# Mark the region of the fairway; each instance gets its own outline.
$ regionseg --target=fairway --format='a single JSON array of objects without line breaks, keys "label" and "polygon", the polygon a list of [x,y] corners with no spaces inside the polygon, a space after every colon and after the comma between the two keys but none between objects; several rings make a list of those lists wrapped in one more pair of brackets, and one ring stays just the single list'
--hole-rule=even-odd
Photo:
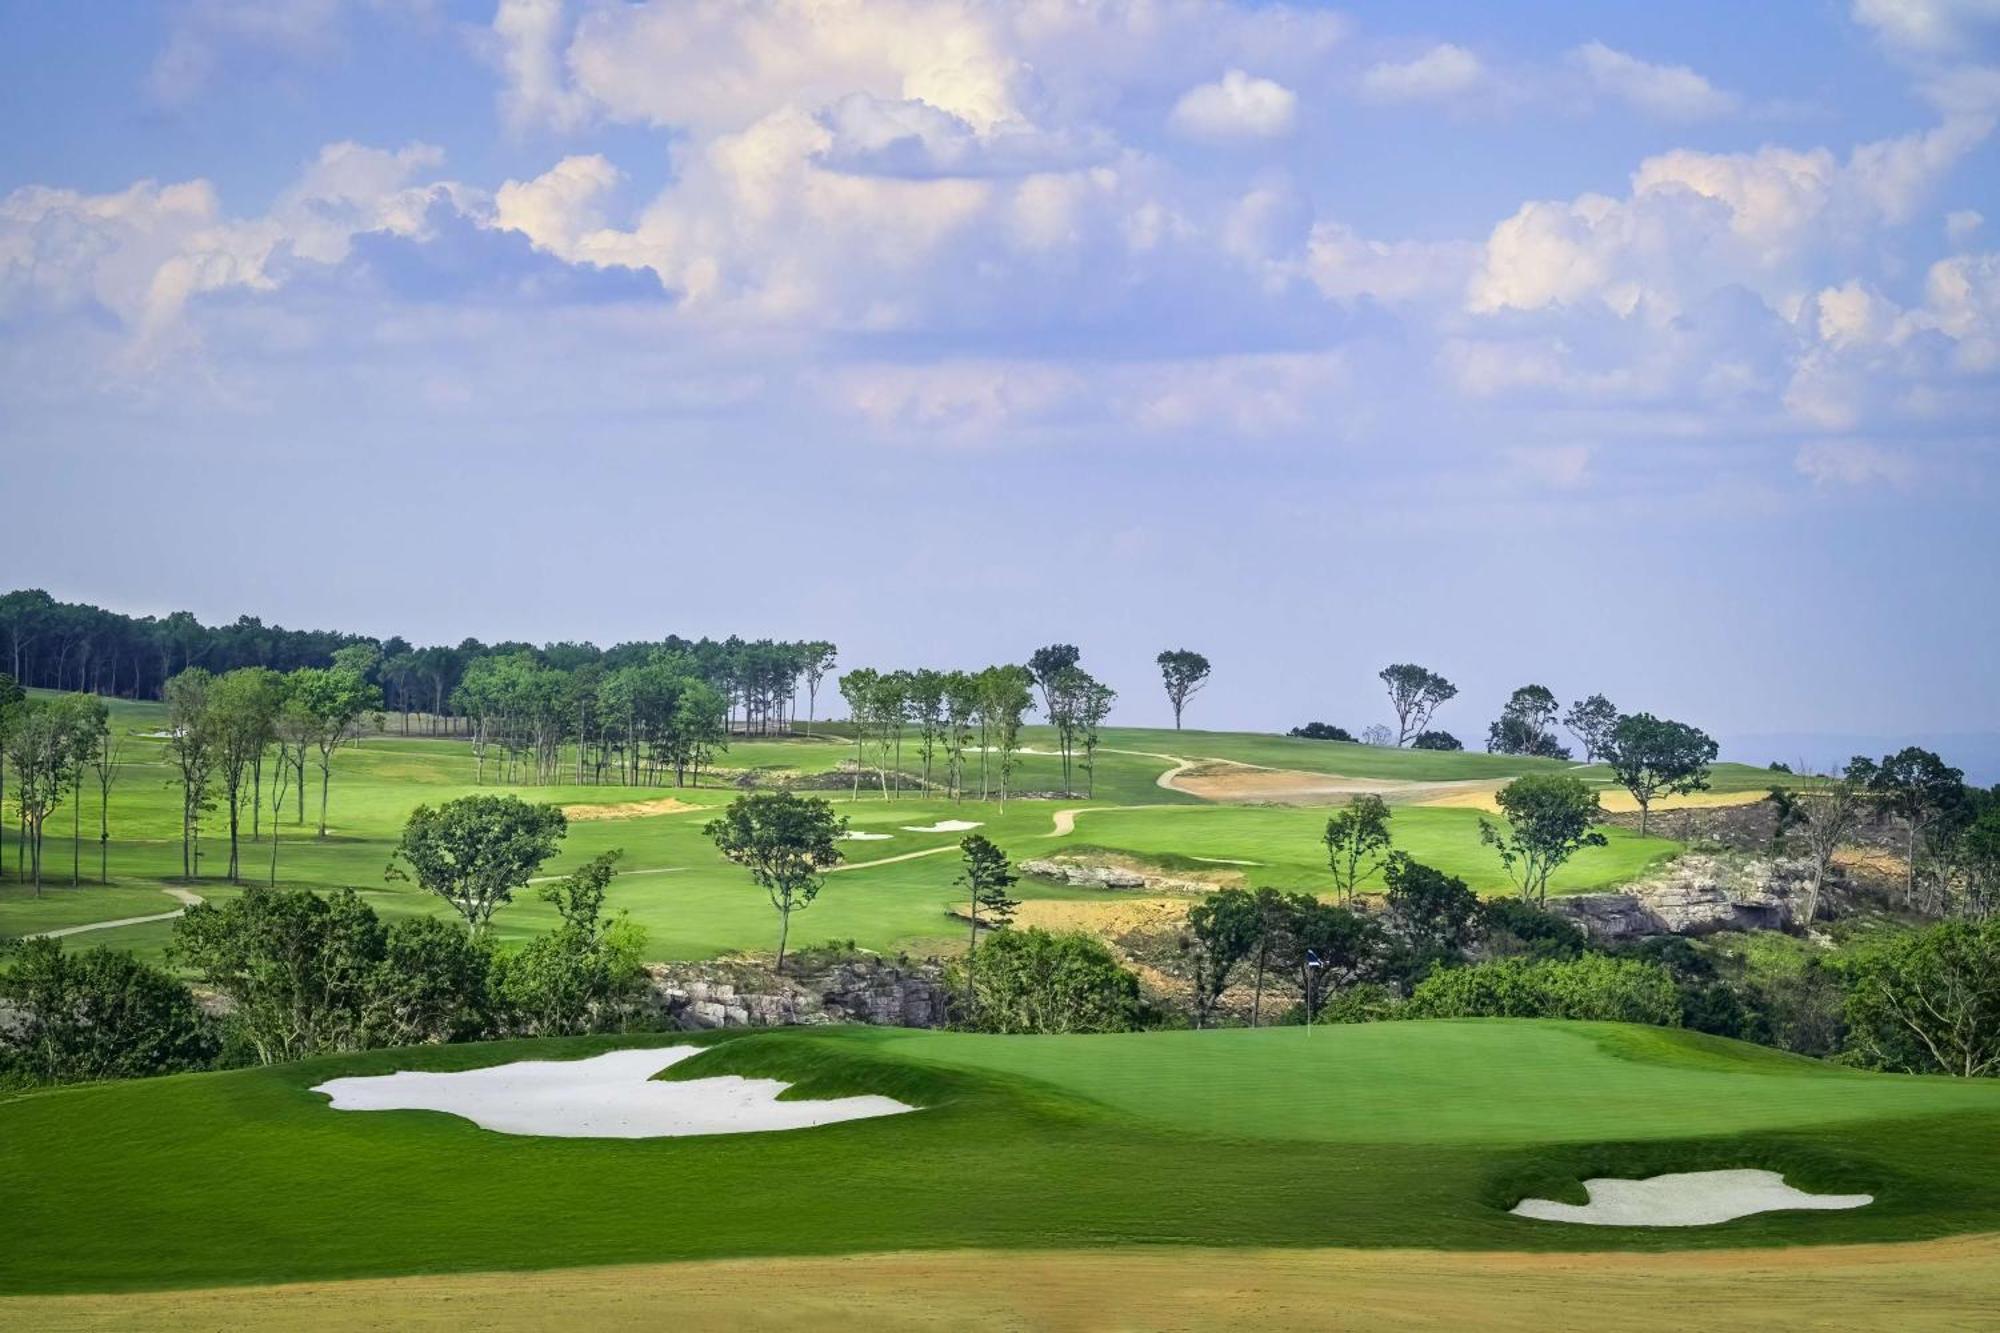
[{"label": "fairway", "polygon": [[[1027,727],[1012,786],[1029,796],[1008,801],[952,800],[918,789],[893,798],[835,775],[854,750],[837,723],[811,738],[739,739],[716,758],[722,769],[698,787],[502,784],[491,760],[483,784],[469,743],[459,739],[372,733],[335,753],[326,838],[316,837],[320,776],[315,762],[304,798],[289,794],[278,824],[278,883],[286,887],[357,889],[383,917],[450,914],[446,905],[383,873],[410,810],[480,792],[502,791],[578,812],[546,878],[565,874],[604,850],[624,851],[610,901],[647,930],[646,956],[658,961],[695,960],[772,948],[772,916],[761,892],[716,853],[702,825],[749,784],[808,780],[867,838],[842,844],[847,863],[824,896],[794,922],[795,941],[840,940],[883,952],[938,953],[959,948],[956,847],[962,832],[915,832],[948,821],[970,822],[1019,860],[1062,853],[1110,854],[1166,873],[1321,893],[1327,889],[1321,834],[1333,797],[1303,807],[1217,804],[1177,789],[1164,779],[1182,763],[1211,759],[1426,787],[1432,782],[1498,782],[1526,772],[1567,770],[1561,763],[1496,755],[1416,751],[1233,733],[1108,728],[1087,796],[1050,799],[1062,779],[1049,728]],[[77,807],[82,885],[70,887],[69,808],[51,825],[46,881],[39,899],[18,881],[0,882],[0,933],[23,934],[171,913],[180,905],[161,890],[170,886],[220,901],[238,890],[226,880],[226,823],[213,813],[205,825],[200,874],[181,880],[178,801],[166,753],[162,705],[111,700],[112,725],[126,748],[111,796],[110,885],[96,884],[98,798],[87,786]],[[1392,825],[1397,847],[1489,894],[1512,891],[1493,851],[1479,842],[1479,810],[1397,803]],[[1608,827],[1609,846],[1582,850],[1551,883],[1558,893],[1612,888],[1678,852],[1678,842]],[[73,937],[78,946],[103,944],[162,961],[171,921],[96,929]],[[497,914],[493,932],[502,945],[518,943],[554,925],[552,911],[530,892]],[[263,884],[270,874],[269,800],[255,817],[243,812],[243,881]],[[1025,879],[1016,896],[1071,901],[1115,900],[1118,894]],[[1756,781],[1760,770],[1718,764],[1714,782],[1725,788]],[[908,746],[902,772],[912,788],[921,782],[921,759]],[[0,828],[0,856],[13,857],[13,833]]]},{"label": "fairway", "polygon": [[[334,1076],[477,1066],[687,1040],[675,1037],[516,1042],[379,1052],[282,1066],[46,1090],[0,1102],[0,1177],[8,1181],[12,1240],[0,1255],[0,1287],[10,1292],[132,1289],[756,1255],[801,1255],[906,1249],[1146,1244],[1524,1249],[1680,1248],[1898,1240],[2000,1229],[2000,1085],[1842,1072],[1747,1046],[1662,1030],[1498,1021],[1025,1039],[867,1029],[735,1034],[669,1072],[674,1079],[736,1073],[788,1080],[797,1096],[885,1095],[924,1108],[911,1114],[783,1133],[649,1140],[538,1139],[490,1133],[454,1116],[427,1112],[336,1113],[311,1086]],[[1767,1213],[1719,1226],[1661,1231],[1569,1227],[1508,1217],[1521,1196],[1580,1198],[1576,1182],[1610,1168],[1626,1175],[1729,1166],[1779,1170],[1802,1189],[1872,1192],[1877,1203],[1848,1213]]]}]

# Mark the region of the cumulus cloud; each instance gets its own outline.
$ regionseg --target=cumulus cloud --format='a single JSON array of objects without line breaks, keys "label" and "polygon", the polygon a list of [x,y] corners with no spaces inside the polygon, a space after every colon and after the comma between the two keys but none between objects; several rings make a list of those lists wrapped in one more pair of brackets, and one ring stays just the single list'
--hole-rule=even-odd
[{"label": "cumulus cloud", "polygon": [[1640,111],[1666,120],[1691,121],[1728,115],[1741,107],[1740,97],[1717,88],[1704,77],[1686,66],[1653,64],[1595,41],[1572,50],[1569,59],[1580,68],[1597,94],[1628,103]]},{"label": "cumulus cloud", "polygon": [[1175,129],[1191,137],[1223,140],[1279,137],[1289,132],[1293,126],[1297,99],[1294,93],[1280,84],[1231,69],[1219,81],[1193,87],[1176,102],[1169,119]]},{"label": "cumulus cloud", "polygon": [[1983,31],[2000,24],[2000,0],[1854,0],[1852,11],[1856,21],[1874,30],[1889,45],[1905,52],[1924,55],[1951,55],[1965,52]]},{"label": "cumulus cloud", "polygon": [[1382,102],[1444,101],[1459,97],[1480,87],[1487,77],[1485,68],[1473,52],[1452,43],[1442,43],[1407,62],[1380,62],[1369,67],[1361,78],[1361,92],[1369,99]]}]

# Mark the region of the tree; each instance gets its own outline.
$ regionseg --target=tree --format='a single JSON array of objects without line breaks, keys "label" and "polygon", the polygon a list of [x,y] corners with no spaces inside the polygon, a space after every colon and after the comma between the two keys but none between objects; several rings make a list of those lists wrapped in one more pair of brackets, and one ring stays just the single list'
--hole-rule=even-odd
[{"label": "tree", "polygon": [[1162,651],[1155,660],[1161,669],[1164,687],[1173,711],[1176,731],[1181,729],[1182,715],[1187,700],[1204,685],[1211,671],[1211,665],[1204,655],[1190,650],[1179,649]]},{"label": "tree", "polygon": [[842,859],[837,840],[848,824],[824,799],[798,796],[788,792],[762,792],[738,797],[721,816],[705,824],[704,831],[725,858],[750,870],[754,882],[763,888],[781,919],[775,970],[782,975],[791,913],[811,905],[824,883],[823,873]]},{"label": "tree", "polygon": [[1343,903],[1351,903],[1363,882],[1382,868],[1387,861],[1392,840],[1390,829],[1391,810],[1380,796],[1366,794],[1353,797],[1344,809],[1328,819],[1322,839],[1327,849],[1329,865],[1336,890]]},{"label": "tree", "polygon": [[1385,872],[1388,911],[1405,941],[1412,947],[1421,963],[1440,961],[1458,956],[1468,942],[1479,905],[1478,898],[1462,880],[1418,862],[1400,852],[1391,854]]},{"label": "tree", "polygon": [[90,756],[90,765],[96,777],[100,800],[100,882],[108,885],[108,849],[109,837],[108,808],[109,794],[120,774],[124,750],[124,734],[112,732],[108,725],[98,737],[97,743]]},{"label": "tree", "polygon": [[45,826],[49,816],[80,784],[81,774],[103,725],[103,703],[90,695],[65,695],[52,699],[31,699],[19,708],[7,741],[5,760],[12,763],[15,775],[14,799],[37,898],[41,896]]},{"label": "tree", "polygon": [[108,709],[104,701],[92,694],[78,693],[58,700],[65,730],[66,763],[70,774],[72,817],[72,888],[80,885],[80,820],[83,775],[109,734]]},{"label": "tree", "polygon": [[[980,715],[980,693],[979,678],[968,672],[955,670],[946,674],[944,690],[944,742],[946,751],[948,788],[955,801],[963,799],[966,773],[966,751],[974,719]],[[982,745],[982,769],[985,762]]]},{"label": "tree", "polygon": [[822,641],[813,641],[802,646],[803,673],[808,688],[809,708],[806,736],[811,737],[816,705],[817,692],[825,676],[833,667],[837,659],[836,645]]},{"label": "tree", "polygon": [[1619,783],[1632,794],[1641,811],[1640,835],[1647,833],[1651,803],[1661,795],[1681,795],[1708,788],[1709,763],[1717,757],[1718,744],[1695,726],[1642,713],[1620,717],[1601,753]]},{"label": "tree", "polygon": [[[11,740],[15,728],[19,725],[25,708],[26,698],[25,691],[12,674],[0,672],[0,809],[5,809],[6,779]],[[0,603],[4,603],[19,594],[11,594],[6,598],[0,598]],[[4,877],[4,860],[0,860],[0,877]]]},{"label": "tree", "polygon": [[1615,706],[1603,694],[1594,694],[1574,703],[1563,718],[1563,723],[1582,747],[1585,763],[1593,762],[1604,754],[1620,716]]},{"label": "tree", "polygon": [[907,714],[918,726],[919,753],[922,765],[922,784],[926,791],[930,790],[934,756],[939,743],[945,738],[946,725],[944,711],[947,677],[945,673],[929,669],[919,669],[908,674],[906,700]]},{"label": "tree", "polygon": [[1923,851],[1925,834],[1943,819],[1962,810],[1966,799],[1962,771],[1945,764],[1937,754],[1917,747],[1908,747],[1863,770],[1867,776],[1867,787],[1880,806],[1902,823],[1905,835],[1906,861],[1906,901],[1915,906],[1918,862]]},{"label": "tree", "polygon": [[1792,798],[1811,869],[1802,923],[1809,927],[1818,917],[1825,884],[1838,851],[1844,845],[1869,804],[1865,770],[1850,764],[1848,771],[1838,778],[1826,779],[1794,791]]},{"label": "tree", "polygon": [[1257,918],[1256,942],[1251,954],[1253,973],[1252,1028],[1261,1026],[1261,1005],[1266,977],[1274,958],[1280,954],[1293,923],[1294,914],[1284,894],[1275,888],[1264,887],[1254,890],[1253,895]]},{"label": "tree", "polygon": [[1568,759],[1571,752],[1558,744],[1553,731],[1560,706],[1551,690],[1539,685],[1526,685],[1515,690],[1496,721],[1490,726],[1486,748],[1488,752],[1550,758]]},{"label": "tree", "polygon": [[421,889],[444,899],[463,917],[470,935],[483,935],[493,913],[510,900],[557,850],[567,831],[567,819],[559,806],[531,804],[511,795],[472,795],[433,806],[421,805],[410,814],[388,871],[390,878],[413,879]]},{"label": "tree", "polygon": [[1309,894],[1289,894],[1283,898],[1283,932],[1274,939],[1273,955],[1276,961],[1293,975],[1304,1001],[1304,1011],[1309,1018],[1318,1015],[1333,992],[1376,975],[1384,949],[1383,930],[1372,917],[1348,907],[1328,904]]},{"label": "tree", "polygon": [[364,713],[383,706],[379,689],[367,682],[358,664],[368,653],[351,653],[346,662],[327,669],[308,668],[294,673],[290,684],[291,697],[297,700],[316,724],[312,739],[318,750],[321,775],[321,802],[318,837],[326,837],[328,800],[333,752],[348,739],[354,726]]},{"label": "tree", "polygon": [[208,790],[216,762],[217,740],[215,720],[211,706],[214,678],[206,669],[193,666],[167,680],[164,689],[168,715],[167,750],[175,768],[182,791],[182,821],[183,879],[191,879],[199,873],[199,842],[201,814],[213,804]]},{"label": "tree", "polygon": [[554,906],[562,923],[556,930],[540,935],[499,964],[497,988],[508,1006],[512,1025],[533,1035],[566,1035],[601,1030],[624,1019],[644,982],[643,952],[644,932],[621,912],[608,918],[602,909],[620,852],[601,853],[572,875],[541,890],[541,897]]},{"label": "tree", "polygon": [[1033,707],[1029,672],[1020,666],[1004,665],[985,669],[978,677],[979,714],[984,743],[982,747],[982,800],[987,796],[984,753],[988,745],[999,752],[999,798],[1002,810],[1010,792],[1014,757],[1019,748],[1020,734],[1025,716]]},{"label": "tree", "polygon": [[[963,868],[955,882],[967,895],[970,926],[966,971],[968,984],[972,974],[970,961],[977,952],[981,927],[990,931],[1004,928],[1011,920],[1020,903],[1008,896],[1007,891],[1017,880],[1005,853],[983,835],[972,834],[961,841]],[[968,988],[964,996],[968,1014],[976,1007],[973,992]]]},{"label": "tree", "polygon": [[1119,964],[1102,942],[1082,933],[1056,934],[1033,928],[998,933],[975,956],[958,965],[964,974],[951,977],[975,996],[975,1009],[960,1022],[973,1030],[1001,1033],[1059,1033],[1127,1031],[1136,1026],[1139,1010],[1138,978]]},{"label": "tree", "polygon": [[202,1068],[211,1063],[217,1048],[215,1025],[203,1015],[187,985],[127,953],[98,948],[81,953],[67,953],[57,939],[33,938],[21,942],[0,970],[0,1007],[10,1011],[10,1022],[0,1025],[0,1076],[11,1066],[37,1081],[60,1082],[139,1077]]},{"label": "tree", "polygon": [[1442,676],[1419,665],[1404,663],[1387,666],[1377,674],[1387,687],[1389,699],[1397,720],[1395,743],[1399,748],[1425,730],[1436,709],[1456,695],[1458,689]]},{"label": "tree", "polygon": [[1941,1073],[1964,1077],[2000,1075],[2000,917],[1978,922],[1952,921],[1903,935],[1858,961],[1851,971],[1846,1008],[1851,1056],[1872,1067],[1904,1072]]},{"label": "tree", "polygon": [[1031,654],[1026,667],[1031,683],[1041,689],[1044,714],[1053,720],[1055,713],[1053,693],[1054,682],[1062,672],[1077,667],[1080,661],[1080,650],[1074,645],[1057,643],[1045,646]]},{"label": "tree", "polygon": [[1083,766],[1086,773],[1086,797],[1094,798],[1095,757],[1100,741],[1102,724],[1108,716],[1116,697],[1116,691],[1093,678],[1085,678],[1079,689],[1076,710],[1077,726],[1083,749]]},{"label": "tree", "polygon": [[1343,728],[1329,723],[1316,721],[1290,729],[1288,736],[1298,738],[1355,743],[1355,737]]},{"label": "tree", "polygon": [[274,739],[277,716],[285,698],[281,676],[261,666],[230,671],[214,679],[208,704],[216,742],[217,769],[222,781],[229,822],[229,880],[240,883],[240,813],[245,796],[245,784],[255,763]]},{"label": "tree", "polygon": [[[406,1046],[478,1039],[491,1029],[491,978],[495,960],[486,942],[436,917],[418,916],[398,920],[381,931],[379,951],[360,990],[361,1008],[357,1046]],[[539,935],[529,948],[547,937]]]},{"label": "tree", "polygon": [[1416,735],[1410,742],[1410,748],[1417,750],[1454,752],[1464,750],[1463,743],[1451,733],[1440,730],[1424,730]]},{"label": "tree", "polygon": [[379,918],[350,888],[323,897],[308,890],[279,891],[253,886],[226,903],[191,905],[175,924],[168,956],[232,1003],[232,1021],[265,1064],[291,1061],[322,1052],[357,1049],[363,1042],[369,995],[383,953],[384,937]]},{"label": "tree", "polygon": [[287,720],[292,714],[292,706],[288,703],[281,708],[277,721],[280,750],[276,767],[269,787],[273,825],[270,841],[269,885],[275,889],[277,882],[281,818],[288,789],[292,783],[294,770],[285,753],[287,741]]},{"label": "tree", "polygon": [[1256,897],[1243,889],[1227,889],[1208,896],[1189,910],[1187,918],[1188,933],[1181,940],[1182,951],[1191,956],[1194,966],[1193,1004],[1196,1028],[1206,1027],[1227,988],[1232,971],[1255,950],[1264,925]]},{"label": "tree", "polygon": [[1577,777],[1553,774],[1534,774],[1513,780],[1495,796],[1507,824],[1503,830],[1481,817],[1481,841],[1496,848],[1503,864],[1524,901],[1539,906],[1545,904],[1549,879],[1573,854],[1584,847],[1607,846],[1607,838],[1594,827],[1603,815],[1597,792]]},{"label": "tree", "polygon": [[841,676],[837,686],[848,705],[855,743],[855,765],[850,800],[858,800],[858,790],[864,763],[863,747],[865,739],[875,731],[875,715],[880,693],[880,674],[871,668],[858,668]]}]

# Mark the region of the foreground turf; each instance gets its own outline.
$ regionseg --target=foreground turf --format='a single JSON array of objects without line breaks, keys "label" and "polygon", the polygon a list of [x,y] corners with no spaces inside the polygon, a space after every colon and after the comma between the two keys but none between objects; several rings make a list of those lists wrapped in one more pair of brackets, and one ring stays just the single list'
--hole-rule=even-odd
[{"label": "foreground turf", "polygon": [[[972,1247],[1415,1245],[1471,1249],[1658,1248],[1907,1239],[2000,1228],[2000,1086],[1840,1072],[1732,1044],[1644,1030],[1496,1022],[1024,1040],[858,1029],[737,1035],[675,1071],[685,1078],[732,1072],[788,1078],[803,1096],[880,1092],[925,1106],[921,1113],[789,1133],[652,1141],[547,1140],[498,1135],[439,1113],[334,1113],[310,1086],[331,1076],[587,1054],[627,1039],[503,1044],[376,1053],[297,1065],[43,1092],[0,1103],[0,1177],[7,1185],[10,1244],[0,1248],[0,1290],[100,1290],[713,1257]],[[1575,1196],[1580,1177],[1723,1166],[1778,1168],[1807,1189],[1874,1192],[1878,1203],[1849,1213],[1772,1214],[1712,1228],[1638,1233],[1522,1221],[1503,1211],[1525,1193]]]},{"label": "foreground turf", "polygon": [[475,1322],[481,1330],[658,1329],[670,1314],[674,1329],[1181,1329],[1639,1329],[1683,1333],[1690,1329],[1968,1329],[1986,1327],[2000,1304],[2000,1238],[1984,1236],[1912,1244],[1714,1251],[1706,1254],[1526,1254],[1383,1250],[1132,1247],[1067,1251],[956,1251],[718,1261],[100,1295],[0,1297],[0,1323],[49,1333],[136,1327],[166,1330],[460,1328]]}]

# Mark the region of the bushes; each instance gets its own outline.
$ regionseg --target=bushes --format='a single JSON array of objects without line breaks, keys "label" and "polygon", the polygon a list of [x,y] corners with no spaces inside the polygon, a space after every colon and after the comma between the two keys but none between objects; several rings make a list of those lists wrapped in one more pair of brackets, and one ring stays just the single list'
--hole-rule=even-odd
[{"label": "bushes", "polygon": [[1411,742],[1411,748],[1420,750],[1441,751],[1461,751],[1464,747],[1461,741],[1450,733],[1439,730],[1426,730],[1417,734]]},{"label": "bushes", "polygon": [[611,873],[609,856],[545,891],[564,918],[561,927],[532,941],[515,956],[496,956],[488,942],[445,920],[416,916],[387,925],[350,889],[323,896],[307,890],[252,889],[225,904],[193,906],[176,925],[170,953],[231,1002],[230,1035],[267,1064],[331,1052],[519,1034],[575,1033],[621,1027],[644,974],[639,962],[644,936],[621,918],[602,919],[602,898]]},{"label": "bushes", "polygon": [[1971,1076],[2000,1075],[2000,917],[1977,922],[1951,921],[1903,936],[1856,961],[1850,973],[1845,1015],[1850,1029],[1848,1055],[1854,1062],[1878,1069]]},{"label": "bushes", "polygon": [[[1103,944],[1083,933],[1054,934],[1040,929],[1000,931],[984,942],[970,965],[970,1012],[959,1015],[959,1025],[972,1030],[1001,1033],[1125,1032],[1138,1026],[1140,1012],[1137,977],[1120,966]],[[954,995],[967,991],[966,963],[960,962],[948,982]]]},{"label": "bushes", "polygon": [[1354,743],[1356,738],[1344,728],[1329,723],[1314,721],[1301,726],[1292,728],[1287,734],[1291,737],[1309,739]]},{"label": "bushes", "polygon": [[0,972],[0,1002],[17,1012],[11,1022],[0,1020],[0,1081],[57,1082],[136,1077],[207,1067],[220,1047],[216,1025],[200,1012],[187,985],[125,953],[99,948],[76,954],[65,953],[57,940],[42,938],[21,942]]},{"label": "bushes", "polygon": [[1416,987],[1401,1013],[1409,1017],[1528,1017],[1631,1022],[1678,1027],[1681,1003],[1671,973],[1656,964],[1592,954],[1569,960],[1541,962],[1511,959],[1437,971]]}]

